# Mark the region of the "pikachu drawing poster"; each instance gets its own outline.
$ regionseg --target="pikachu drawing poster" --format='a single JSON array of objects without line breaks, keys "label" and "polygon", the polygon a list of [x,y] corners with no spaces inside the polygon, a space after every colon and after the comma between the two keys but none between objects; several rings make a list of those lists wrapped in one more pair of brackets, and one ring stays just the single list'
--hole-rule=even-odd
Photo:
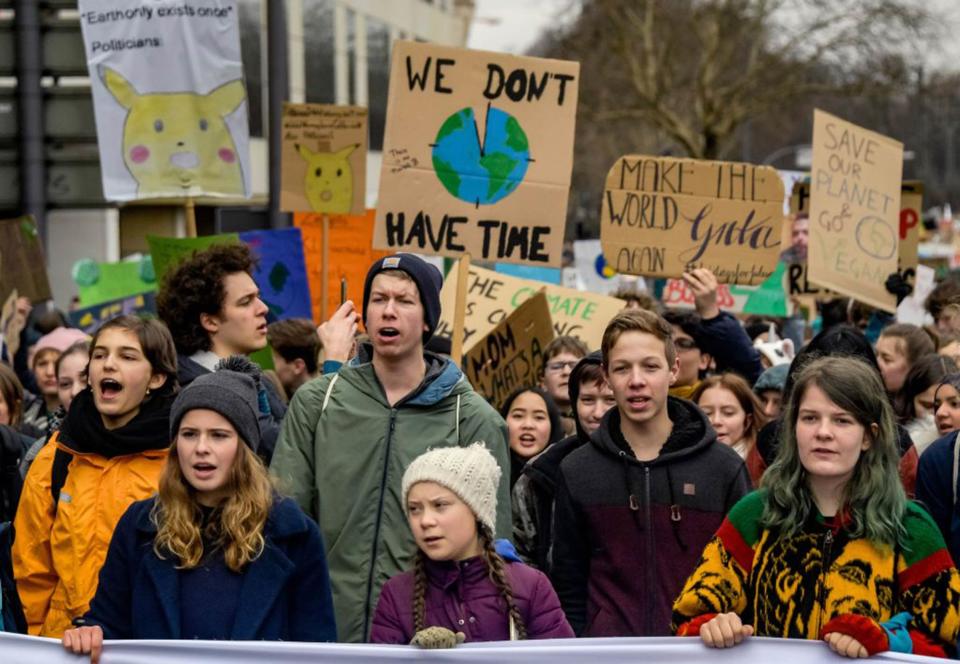
[{"label": "pikachu drawing poster", "polygon": [[175,3],[162,0],[81,0],[78,5],[92,87],[105,199],[119,201],[153,198],[180,198],[202,196],[245,198],[250,196],[250,169],[247,100],[240,49],[236,0],[187,0]]},{"label": "pikachu drawing poster", "polygon": [[282,186],[281,210],[293,212],[311,212],[333,214],[363,214],[365,202],[367,138],[367,109],[363,107],[314,104],[285,103],[282,122],[283,134],[281,169]]}]

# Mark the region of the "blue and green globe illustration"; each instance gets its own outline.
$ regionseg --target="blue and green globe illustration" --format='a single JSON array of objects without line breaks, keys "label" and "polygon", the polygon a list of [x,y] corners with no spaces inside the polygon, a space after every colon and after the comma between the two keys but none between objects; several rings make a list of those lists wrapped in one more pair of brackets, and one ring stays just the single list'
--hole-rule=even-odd
[{"label": "blue and green globe illustration", "polygon": [[447,191],[455,197],[478,206],[496,203],[512,193],[522,181],[531,160],[527,136],[517,120],[504,111],[488,106],[484,134],[481,138],[472,107],[461,109],[448,117],[439,129],[432,151],[432,160],[436,175]]}]

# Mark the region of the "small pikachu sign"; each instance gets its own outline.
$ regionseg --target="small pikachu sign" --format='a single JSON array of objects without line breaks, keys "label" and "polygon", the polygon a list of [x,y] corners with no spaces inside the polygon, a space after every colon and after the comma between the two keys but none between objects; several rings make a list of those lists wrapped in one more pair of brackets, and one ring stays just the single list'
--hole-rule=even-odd
[{"label": "small pikachu sign", "polygon": [[152,198],[180,198],[202,196],[244,198],[250,195],[247,101],[240,51],[236,0],[188,0],[176,3],[118,0],[105,3],[94,0],[80,0],[78,7],[92,84],[105,199],[119,201]]},{"label": "small pikachu sign", "polygon": [[285,103],[282,123],[283,139],[281,167],[282,173],[281,209],[285,211],[336,214],[360,214],[364,211],[367,140],[367,109],[363,107],[314,104]]}]

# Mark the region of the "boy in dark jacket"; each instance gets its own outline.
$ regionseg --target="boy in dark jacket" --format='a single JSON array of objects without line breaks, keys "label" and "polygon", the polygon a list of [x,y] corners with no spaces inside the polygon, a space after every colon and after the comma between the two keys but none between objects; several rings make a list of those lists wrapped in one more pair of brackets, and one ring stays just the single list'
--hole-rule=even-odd
[{"label": "boy in dark jacket", "polygon": [[727,510],[750,490],[750,480],[741,458],[727,446],[716,444],[716,436],[703,414],[690,402],[667,396],[680,368],[669,323],[652,312],[637,310],[620,313],[606,328],[602,344],[602,364],[618,407],[609,410],[588,442],[564,458],[557,481],[552,579],[568,619],[578,636],[653,636],[670,634],[671,605]]},{"label": "boy in dark jacket", "polygon": [[588,441],[591,434],[598,429],[603,416],[615,403],[613,394],[606,382],[603,372],[600,351],[594,351],[579,361],[569,377],[568,390],[576,427],[576,433],[548,447],[540,454],[525,465],[521,476],[514,485],[512,496],[513,524],[513,537],[518,553],[525,562],[549,574],[553,540],[552,536],[556,478],[560,471],[560,464],[567,455]]}]

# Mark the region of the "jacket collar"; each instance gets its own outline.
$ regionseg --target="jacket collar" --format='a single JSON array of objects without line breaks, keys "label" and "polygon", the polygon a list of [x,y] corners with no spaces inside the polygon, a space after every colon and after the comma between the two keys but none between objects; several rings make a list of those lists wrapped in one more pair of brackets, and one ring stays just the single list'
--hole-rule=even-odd
[{"label": "jacket collar", "polygon": [[[275,499],[274,506],[271,510],[266,523],[264,533],[265,538],[281,539],[306,532],[308,528],[307,517],[297,510],[292,510]],[[157,526],[151,517],[157,499],[154,495],[146,509],[141,510],[136,522],[136,526],[139,531],[152,535],[156,534]]]}]

